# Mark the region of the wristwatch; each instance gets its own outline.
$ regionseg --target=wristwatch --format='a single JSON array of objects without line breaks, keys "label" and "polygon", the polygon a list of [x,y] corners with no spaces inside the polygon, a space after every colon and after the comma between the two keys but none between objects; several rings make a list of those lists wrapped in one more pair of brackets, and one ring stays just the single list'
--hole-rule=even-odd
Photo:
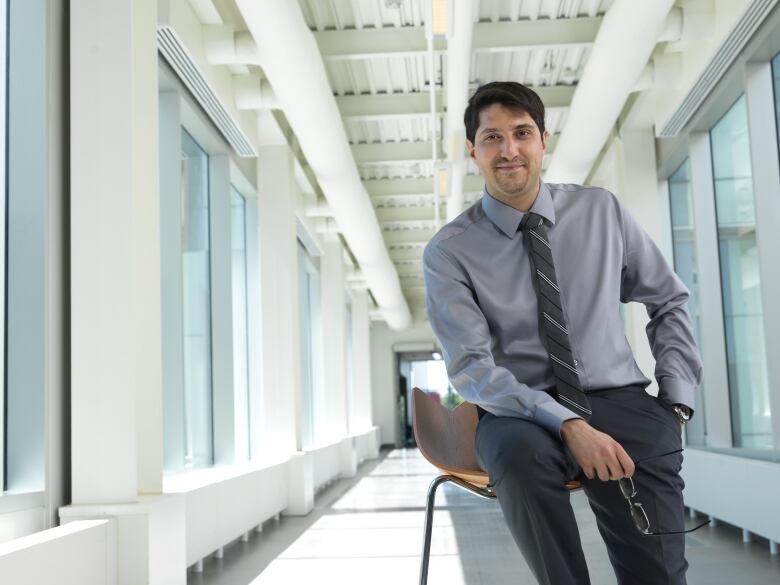
[{"label": "wristwatch", "polygon": [[673,406],[673,410],[677,416],[681,424],[687,423],[691,418],[691,413],[690,408],[686,406],[681,404],[676,404]]}]

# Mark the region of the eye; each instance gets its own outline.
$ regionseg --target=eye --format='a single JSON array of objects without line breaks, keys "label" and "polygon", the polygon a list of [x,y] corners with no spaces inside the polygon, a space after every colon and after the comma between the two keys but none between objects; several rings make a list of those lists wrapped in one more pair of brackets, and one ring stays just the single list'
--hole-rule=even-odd
[{"label": "eye", "polygon": [[485,136],[483,140],[486,142],[493,142],[499,139],[498,135],[494,134],[490,134]]}]

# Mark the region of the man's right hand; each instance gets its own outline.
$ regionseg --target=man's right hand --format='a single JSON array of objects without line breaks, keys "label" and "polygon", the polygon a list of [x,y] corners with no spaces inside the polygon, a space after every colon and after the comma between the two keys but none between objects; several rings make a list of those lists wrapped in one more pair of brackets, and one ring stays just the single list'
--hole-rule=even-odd
[{"label": "man's right hand", "polygon": [[620,444],[608,435],[595,429],[582,419],[571,419],[561,424],[561,436],[588,479],[593,479],[597,476],[601,481],[616,480],[633,475],[635,468],[634,463]]}]

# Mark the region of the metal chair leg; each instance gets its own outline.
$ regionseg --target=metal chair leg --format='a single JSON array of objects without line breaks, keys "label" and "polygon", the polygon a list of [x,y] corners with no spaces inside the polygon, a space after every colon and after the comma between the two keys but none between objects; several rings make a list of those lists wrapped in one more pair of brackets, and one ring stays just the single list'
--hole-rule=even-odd
[{"label": "metal chair leg", "polygon": [[432,530],[432,523],[435,504],[435,496],[438,486],[446,482],[450,482],[467,491],[486,499],[495,500],[496,496],[492,489],[488,488],[482,488],[471,484],[457,477],[448,474],[444,474],[435,478],[430,485],[428,491],[426,507],[426,516],[420,578],[420,585],[427,585],[427,581],[431,542]]},{"label": "metal chair leg", "polygon": [[436,491],[439,485],[450,480],[450,476],[444,475],[440,475],[433,480],[429,487],[427,496],[425,525],[423,549],[420,578],[420,585],[427,585],[428,569],[429,563],[432,529],[432,525],[435,502],[435,497]]}]

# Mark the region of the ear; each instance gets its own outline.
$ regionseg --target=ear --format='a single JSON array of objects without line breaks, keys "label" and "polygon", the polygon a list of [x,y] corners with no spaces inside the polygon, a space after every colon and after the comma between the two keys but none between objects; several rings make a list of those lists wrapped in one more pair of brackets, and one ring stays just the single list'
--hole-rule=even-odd
[{"label": "ear", "polygon": [[475,153],[475,147],[473,143],[470,140],[466,139],[465,144],[466,142],[466,147],[469,153],[469,157],[474,160],[476,160]]},{"label": "ear", "polygon": [[543,152],[546,152],[548,141],[549,135],[549,131],[545,130],[542,137],[542,142]]}]

